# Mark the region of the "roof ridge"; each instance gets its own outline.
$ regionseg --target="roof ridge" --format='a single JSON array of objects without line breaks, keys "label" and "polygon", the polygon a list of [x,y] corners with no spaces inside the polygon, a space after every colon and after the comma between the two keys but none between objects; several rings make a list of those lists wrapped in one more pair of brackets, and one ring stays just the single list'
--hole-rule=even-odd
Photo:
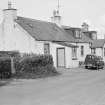
[{"label": "roof ridge", "polygon": [[47,23],[54,24],[56,24],[48,21],[47,21],[35,19],[26,17],[18,16],[17,16],[18,18],[17,17],[17,21],[18,19],[19,18],[27,19],[33,21],[31,20],[35,21]]}]

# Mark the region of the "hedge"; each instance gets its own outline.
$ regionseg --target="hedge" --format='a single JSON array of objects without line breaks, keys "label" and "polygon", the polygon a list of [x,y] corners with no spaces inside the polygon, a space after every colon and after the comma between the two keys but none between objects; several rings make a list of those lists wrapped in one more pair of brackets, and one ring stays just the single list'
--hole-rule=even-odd
[{"label": "hedge", "polygon": [[15,76],[18,78],[33,78],[44,77],[58,74],[54,66],[53,65],[53,59],[51,55],[32,55],[28,56],[24,56],[20,58],[15,58],[14,60],[15,64],[16,74]]},{"label": "hedge", "polygon": [[0,60],[0,77],[1,79],[5,78],[9,78],[11,75],[11,59],[7,57],[1,57]]},{"label": "hedge", "polygon": [[11,75],[11,61],[10,57],[13,57],[14,63],[14,67],[16,71],[15,75],[13,75],[14,77],[19,78],[34,78],[43,77],[50,76],[58,74],[58,73],[55,68],[53,64],[53,59],[51,55],[41,55],[29,54],[25,54],[21,57],[20,55],[21,54],[15,51],[11,52],[13,51],[1,51],[0,54],[0,77],[3,77],[1,76],[5,77],[4,75],[6,74],[8,77],[8,73],[10,77]]}]

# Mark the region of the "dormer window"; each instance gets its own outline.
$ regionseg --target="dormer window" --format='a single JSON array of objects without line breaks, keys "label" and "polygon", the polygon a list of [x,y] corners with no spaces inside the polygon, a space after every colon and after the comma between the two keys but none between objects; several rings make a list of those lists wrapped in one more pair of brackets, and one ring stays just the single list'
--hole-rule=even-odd
[{"label": "dormer window", "polygon": [[77,38],[81,38],[81,31],[80,30],[76,30],[75,33],[75,37]]},{"label": "dormer window", "polygon": [[96,33],[92,33],[92,39],[95,40],[97,39],[97,34]]}]

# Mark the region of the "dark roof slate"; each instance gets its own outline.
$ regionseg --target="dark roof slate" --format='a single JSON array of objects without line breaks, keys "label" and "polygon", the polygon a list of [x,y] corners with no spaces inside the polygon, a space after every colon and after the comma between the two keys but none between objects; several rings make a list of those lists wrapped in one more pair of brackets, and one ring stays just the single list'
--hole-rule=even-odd
[{"label": "dark roof slate", "polygon": [[67,42],[55,42],[53,43],[57,43],[57,44],[69,47],[79,47],[76,45],[74,45]]},{"label": "dark roof slate", "polygon": [[16,21],[21,27],[25,30],[33,37],[37,40],[42,41],[64,41],[71,42],[75,42],[75,40],[72,36],[67,33],[66,33],[64,29],[57,26],[56,24],[49,22],[42,21],[28,18],[20,17],[18,17]]},{"label": "dark roof slate", "polygon": [[75,34],[74,36],[75,33],[73,33],[73,30],[78,30],[76,29],[80,30],[80,28],[68,28],[70,29],[65,29],[66,32],[74,37],[77,43],[88,43],[93,41],[87,36],[85,35],[87,34],[82,33],[81,36],[81,38],[75,38]]}]

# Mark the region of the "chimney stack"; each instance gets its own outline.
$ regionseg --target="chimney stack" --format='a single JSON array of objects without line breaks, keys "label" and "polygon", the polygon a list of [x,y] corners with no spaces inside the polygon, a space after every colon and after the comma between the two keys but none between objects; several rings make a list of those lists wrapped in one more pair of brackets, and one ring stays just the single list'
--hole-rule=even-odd
[{"label": "chimney stack", "polygon": [[51,20],[54,24],[55,22],[60,28],[61,26],[61,18],[59,10],[60,12],[60,7],[59,3],[60,5],[59,0],[58,1],[57,9],[53,11],[53,17],[52,15]]},{"label": "chimney stack", "polygon": [[51,20],[54,24],[55,23],[59,26],[61,27],[61,16],[59,15],[59,11],[58,10],[54,10],[53,13],[53,17],[52,15]]},{"label": "chimney stack", "polygon": [[12,21],[16,19],[17,19],[17,9],[12,8],[12,4],[9,0],[8,3],[8,8],[7,9],[3,9],[4,20],[7,21],[11,21],[12,19]]},{"label": "chimney stack", "polygon": [[85,32],[89,31],[89,26],[85,21],[82,25],[82,31]]}]

